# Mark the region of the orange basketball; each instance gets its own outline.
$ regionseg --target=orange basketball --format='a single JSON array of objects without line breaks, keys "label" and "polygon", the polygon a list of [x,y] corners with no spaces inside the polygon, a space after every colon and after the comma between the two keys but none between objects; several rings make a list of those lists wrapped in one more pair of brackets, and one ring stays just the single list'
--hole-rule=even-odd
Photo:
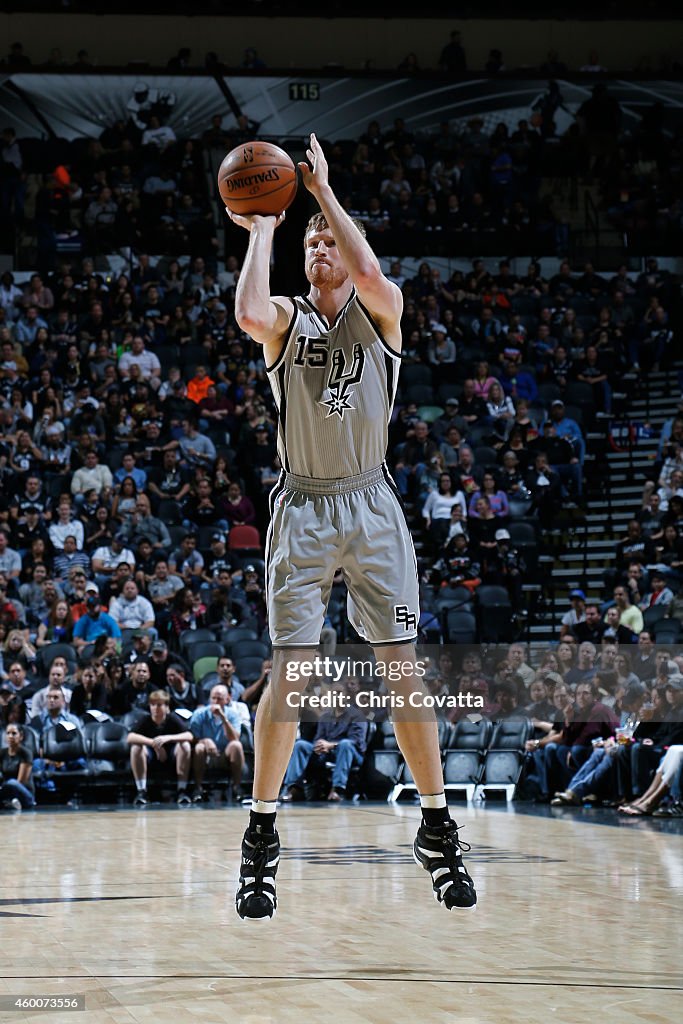
[{"label": "orange basketball", "polygon": [[295,197],[297,188],[297,173],[294,163],[288,154],[278,146],[267,142],[253,141],[236,147],[224,158],[218,173],[218,188],[224,203],[232,212],[242,214],[278,215],[289,207]]}]

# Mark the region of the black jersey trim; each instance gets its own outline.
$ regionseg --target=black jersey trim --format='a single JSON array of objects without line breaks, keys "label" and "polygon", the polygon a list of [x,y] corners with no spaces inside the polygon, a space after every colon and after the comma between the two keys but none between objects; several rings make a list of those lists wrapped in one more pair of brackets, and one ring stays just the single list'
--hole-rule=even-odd
[{"label": "black jersey trim", "polygon": [[285,382],[285,375],[286,369],[284,365],[280,365],[277,371],[280,393],[280,399],[278,405],[278,412],[282,441],[282,446],[284,458],[282,467],[286,472],[290,472],[290,467],[287,454],[286,433],[287,400]]},{"label": "black jersey trim", "polygon": [[383,462],[382,468],[384,479],[394,495],[398,503],[406,524],[406,528],[410,537],[416,578],[419,592],[419,572],[416,553],[404,502],[399,490],[393,478],[390,473],[386,462]]},{"label": "black jersey trim", "polygon": [[308,296],[301,295],[301,298],[313,312],[320,323],[326,335],[335,328],[346,311],[352,302],[357,296],[356,290],[354,286],[348,299],[344,304],[335,317],[334,321],[328,326],[322,314],[312,302]]},{"label": "black jersey trim", "polygon": [[284,482],[285,474],[282,469],[277,481],[270,493],[268,499],[268,504],[270,516],[265,541],[264,558],[265,564],[264,582],[265,584],[265,599],[267,603],[269,599],[269,567],[272,554],[273,530],[273,519],[277,498],[285,491]]},{"label": "black jersey trim", "polygon": [[291,299],[294,309],[293,315],[284,338],[282,348],[276,360],[269,366],[265,366],[266,373],[270,373],[275,371],[283,360],[291,339],[293,332],[293,328],[296,322],[298,315],[298,309],[295,301]]},{"label": "black jersey trim", "polygon": [[398,367],[395,361],[392,360],[385,351],[385,363],[388,405],[389,414],[387,423],[391,423],[391,419],[393,412],[393,408],[395,401],[395,396],[397,380]]},{"label": "black jersey trim", "polygon": [[406,644],[415,644],[418,638],[418,634],[416,632],[414,635],[404,638],[382,641],[376,641],[367,640],[368,644],[373,648],[396,646],[402,646]]},{"label": "black jersey trim", "polygon": [[389,345],[384,337],[382,332],[370,312],[358,297],[357,305],[368,320],[386,353],[392,357],[400,363],[401,359],[401,355]]}]

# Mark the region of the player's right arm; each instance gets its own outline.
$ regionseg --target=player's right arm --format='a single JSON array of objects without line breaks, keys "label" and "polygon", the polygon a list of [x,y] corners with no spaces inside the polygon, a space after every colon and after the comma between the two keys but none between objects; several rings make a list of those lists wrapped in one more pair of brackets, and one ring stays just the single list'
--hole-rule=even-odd
[{"label": "player's right arm", "polygon": [[266,363],[270,365],[277,359],[294,312],[293,304],[289,298],[270,295],[270,260],[274,231],[284,218],[284,213],[278,216],[238,215],[225,208],[232,222],[250,231],[249,243],[243,266],[238,278],[235,297],[235,317],[240,328],[258,343],[264,346]]}]

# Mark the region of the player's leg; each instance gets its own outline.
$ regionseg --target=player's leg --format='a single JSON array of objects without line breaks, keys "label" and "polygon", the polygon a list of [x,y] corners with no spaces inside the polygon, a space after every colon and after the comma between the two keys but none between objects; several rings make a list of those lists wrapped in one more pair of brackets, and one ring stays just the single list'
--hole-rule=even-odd
[{"label": "player's leg", "polygon": [[376,662],[386,666],[401,665],[403,670],[400,680],[392,682],[384,671],[385,685],[394,697],[392,719],[398,744],[414,778],[420,798],[422,820],[413,847],[414,860],[431,874],[434,897],[448,909],[475,909],[477,899],[474,884],[464,865],[461,852],[470,848],[459,840],[458,825],[451,819],[445,793],[437,724],[433,710],[421,706],[420,695],[427,693],[417,672],[411,672],[408,666],[417,664],[413,643],[394,646],[385,645],[375,648]]},{"label": "player's leg", "polygon": [[341,565],[349,588],[349,617],[356,630],[373,645],[376,660],[402,667],[400,672],[383,673],[387,688],[403,698],[403,707],[395,708],[392,716],[398,743],[413,775],[420,797],[423,819],[414,846],[414,858],[431,874],[435,897],[449,909],[456,907],[473,908],[476,904],[476,891],[463,863],[457,825],[451,820],[446,802],[436,720],[433,710],[410,698],[411,694],[426,693],[417,672],[412,670],[416,660],[414,646],[419,618],[419,589],[414,548],[395,485],[386,473],[375,485],[348,496],[347,517],[353,528],[346,533]]},{"label": "player's leg", "polygon": [[279,839],[275,826],[277,800],[296,739],[298,718],[298,696],[306,687],[310,674],[305,665],[316,654],[333,577],[338,564],[337,532],[333,519],[332,499],[325,495],[311,495],[300,490],[276,488],[271,497],[272,516],[266,548],[269,628],[273,643],[273,661],[270,681],[259,702],[254,731],[254,779],[250,820],[243,839],[240,877],[235,908],[242,919],[260,920],[272,917],[276,909],[275,878],[279,862]]},{"label": "player's leg", "polygon": [[277,907],[275,879],[279,863],[279,837],[275,827],[277,800],[296,740],[298,720],[298,696],[306,687],[309,676],[303,671],[315,652],[311,650],[274,649],[271,679],[259,702],[254,731],[254,749],[255,763],[250,820],[242,842],[242,862],[236,902],[237,913],[244,919],[261,920],[272,917]]}]

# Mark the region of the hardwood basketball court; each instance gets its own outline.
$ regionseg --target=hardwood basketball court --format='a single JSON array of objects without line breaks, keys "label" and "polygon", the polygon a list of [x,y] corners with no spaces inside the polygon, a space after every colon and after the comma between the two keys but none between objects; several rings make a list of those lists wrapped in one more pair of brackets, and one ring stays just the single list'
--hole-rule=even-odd
[{"label": "hardwood basketball court", "polygon": [[[357,805],[282,808],[278,821],[284,851],[278,877],[279,909],[272,923],[241,923],[233,910],[239,845],[248,813],[240,808],[86,809],[4,816],[4,861],[1,900],[3,962],[0,1019],[15,1022],[110,1024],[184,1022],[259,1024],[329,1020],[339,1024],[414,1022],[472,1024],[613,1022],[664,1024],[680,1019],[683,984],[680,953],[682,936],[683,844],[680,822],[634,819],[618,823],[614,813],[544,808],[539,815],[520,805],[481,808],[454,804],[454,813],[473,849],[466,857],[480,896],[476,913],[448,913],[432,899],[429,875],[413,863],[410,849],[419,818],[418,806],[364,803]],[[85,994],[86,1012],[10,1010],[8,996]]]}]

